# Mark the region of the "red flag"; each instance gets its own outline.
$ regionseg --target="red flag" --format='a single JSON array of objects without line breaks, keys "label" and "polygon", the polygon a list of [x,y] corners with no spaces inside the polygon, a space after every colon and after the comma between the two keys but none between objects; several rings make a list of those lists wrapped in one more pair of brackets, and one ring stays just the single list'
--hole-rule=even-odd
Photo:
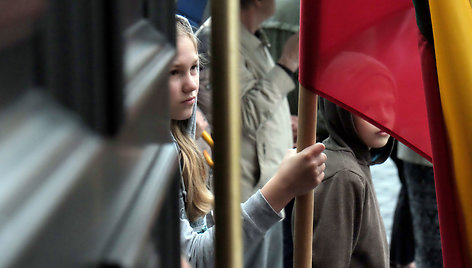
[{"label": "red flag", "polygon": [[413,5],[410,0],[387,0],[383,1],[367,0],[362,2],[349,0],[329,1],[305,1],[301,0],[300,46],[300,82],[304,87],[357,114],[390,133],[396,138],[431,161],[432,154],[425,100],[421,75],[420,58],[417,46],[417,29]]},{"label": "red flag", "polygon": [[461,208],[459,204],[454,177],[454,172],[449,141],[444,122],[439,92],[434,51],[432,45],[421,35],[419,43],[422,59],[422,65],[424,84],[431,130],[430,130],[432,142],[435,146],[433,148],[433,159],[438,211],[444,267],[469,267],[465,264],[467,260],[466,237],[462,235],[464,229]]}]

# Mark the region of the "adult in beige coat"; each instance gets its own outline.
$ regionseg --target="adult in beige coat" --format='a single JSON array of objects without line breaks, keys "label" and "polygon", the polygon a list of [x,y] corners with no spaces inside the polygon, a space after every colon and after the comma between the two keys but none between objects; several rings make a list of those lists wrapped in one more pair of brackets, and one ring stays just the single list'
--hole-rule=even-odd
[{"label": "adult in beige coat", "polygon": [[[292,79],[292,75],[298,67],[298,34],[291,37],[286,44],[279,60],[275,63],[272,59],[267,48],[268,42],[260,28],[261,24],[275,13],[275,0],[241,0],[241,11],[240,18],[241,22],[240,33],[241,42],[240,51],[240,79],[242,123],[241,158],[241,197],[244,201],[260,189],[275,173],[287,150],[292,147],[292,135],[290,111],[286,95],[296,87]],[[283,267],[283,244],[282,223],[280,222],[267,233],[263,241],[254,246],[245,257],[245,267]]]},{"label": "adult in beige coat", "polygon": [[287,149],[292,148],[292,139],[290,113],[287,98],[287,94],[296,87],[290,75],[298,68],[298,34],[289,39],[282,55],[276,65],[267,50],[268,42],[264,34],[259,28],[262,22],[273,14],[275,6],[274,0],[242,0],[241,7],[241,19],[240,36],[241,40],[240,53],[240,77],[242,124],[243,129],[242,144],[242,199],[245,200],[264,185],[275,172]]}]

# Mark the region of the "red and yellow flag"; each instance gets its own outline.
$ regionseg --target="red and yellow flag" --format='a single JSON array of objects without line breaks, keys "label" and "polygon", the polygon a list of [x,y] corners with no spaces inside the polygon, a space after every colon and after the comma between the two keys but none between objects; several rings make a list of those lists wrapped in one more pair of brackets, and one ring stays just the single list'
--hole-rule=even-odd
[{"label": "red and yellow flag", "polygon": [[[458,249],[463,255],[457,257],[462,259],[462,266],[458,266],[454,263],[446,267],[472,267],[472,196],[469,192],[472,188],[472,111],[470,107],[472,100],[472,10],[469,0],[452,0],[448,1],[429,1],[434,41],[435,56],[440,98],[450,147],[451,166],[453,170],[453,176],[448,178],[455,187],[457,204],[456,208],[459,213],[458,226],[462,236],[456,241]],[[437,165],[441,165],[441,159],[436,160]]]},{"label": "red and yellow flag", "polygon": [[[431,19],[417,18],[421,29],[432,22],[434,45],[421,35],[419,41],[414,8],[410,0],[365,0],[360,5],[357,1],[301,0],[300,42],[300,82],[302,86],[359,115],[386,131],[428,159],[433,161],[434,167],[443,254],[444,267],[470,267],[472,244],[472,196],[469,192],[472,187],[472,112],[469,105],[472,101],[472,11],[469,0],[430,1]],[[427,1],[413,1],[416,5]]]}]

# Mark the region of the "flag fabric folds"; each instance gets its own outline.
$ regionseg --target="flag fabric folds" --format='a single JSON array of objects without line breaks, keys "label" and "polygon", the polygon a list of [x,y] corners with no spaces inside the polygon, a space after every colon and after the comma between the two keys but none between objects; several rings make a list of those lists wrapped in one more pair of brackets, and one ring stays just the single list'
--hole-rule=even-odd
[{"label": "flag fabric folds", "polygon": [[425,36],[420,36],[419,46],[422,59],[422,66],[425,94],[427,105],[431,138],[432,143],[434,172],[436,190],[438,213],[440,227],[443,262],[443,267],[470,267],[465,265],[467,251],[464,246],[465,242],[462,232],[463,228],[462,213],[460,208],[454,176],[454,171],[448,135],[445,126],[439,91],[434,53],[434,49],[432,45]]},{"label": "flag fabric folds", "polygon": [[301,1],[300,46],[300,82],[304,87],[353,112],[392,134],[396,138],[431,161],[432,154],[426,108],[421,77],[420,59],[417,47],[417,30],[414,9],[411,0],[387,0],[383,1],[367,0],[360,4],[355,1],[344,0],[336,1],[322,1]]},{"label": "flag fabric folds", "polygon": [[[460,240],[456,241],[459,245],[463,254],[462,258],[464,262],[462,267],[471,267],[472,263],[471,253],[472,247],[472,196],[469,191],[472,187],[472,111],[470,107],[472,100],[472,14],[471,3],[467,0],[429,1],[432,27],[433,31],[435,55],[440,97],[452,156],[452,165],[454,174],[452,178],[457,191],[458,209],[461,213],[459,221],[460,231],[464,232]],[[454,264],[447,267],[461,267]]]}]

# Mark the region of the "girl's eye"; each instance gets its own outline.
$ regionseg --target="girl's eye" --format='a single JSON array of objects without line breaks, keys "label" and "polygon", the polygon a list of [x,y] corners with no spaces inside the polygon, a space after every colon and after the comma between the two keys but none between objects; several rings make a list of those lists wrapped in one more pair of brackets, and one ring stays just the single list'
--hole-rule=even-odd
[{"label": "girl's eye", "polygon": [[191,74],[194,75],[198,74],[199,72],[199,68],[198,63],[197,65],[193,65],[190,70]]},{"label": "girl's eye", "polygon": [[178,73],[178,71],[176,70],[171,70],[170,73],[170,75],[177,75]]}]

